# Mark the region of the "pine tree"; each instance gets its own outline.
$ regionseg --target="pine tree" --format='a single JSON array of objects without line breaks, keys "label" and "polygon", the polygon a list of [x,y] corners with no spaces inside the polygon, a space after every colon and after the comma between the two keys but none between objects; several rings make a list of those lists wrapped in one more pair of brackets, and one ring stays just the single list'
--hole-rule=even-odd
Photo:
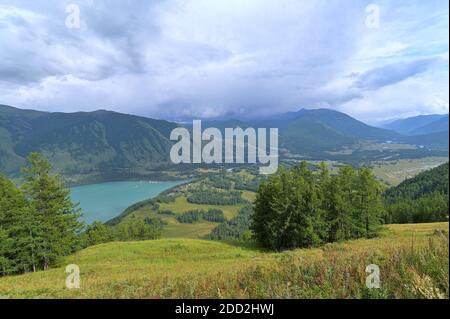
[{"label": "pine tree", "polygon": [[353,218],[354,216],[355,181],[355,172],[351,166],[345,166],[340,168],[338,174],[333,179],[331,185],[332,199],[331,197],[330,224],[331,231],[330,235],[331,241],[347,240],[353,238],[354,230],[355,227]]},{"label": "pine tree", "polygon": [[303,162],[300,166],[296,166],[290,170],[283,168],[262,183],[259,189],[254,206],[253,222],[251,226],[256,242],[264,247],[277,250],[291,248],[315,246],[325,242],[330,242],[365,237],[370,237],[376,234],[383,210],[381,197],[382,189],[369,168],[363,168],[357,172],[350,166],[343,166],[336,175],[330,175],[327,165],[323,163],[319,165],[318,172],[313,173],[308,167],[307,163]]},{"label": "pine tree", "polygon": [[18,262],[17,258],[18,252],[16,248],[17,244],[17,238],[20,232],[18,230],[25,212],[25,199],[23,195],[16,187],[13,183],[3,176],[0,176],[0,275],[4,275],[15,272]]},{"label": "pine tree", "polygon": [[21,170],[25,179],[22,189],[29,203],[30,213],[28,222],[31,240],[28,244],[33,246],[32,258],[36,260],[40,268],[46,269],[56,261],[58,257],[66,255],[76,250],[79,244],[77,235],[82,229],[83,225],[79,222],[80,210],[72,203],[69,195],[69,191],[65,189],[58,176],[50,175],[51,165],[40,153],[31,153],[27,160],[27,166]]},{"label": "pine tree", "polygon": [[362,167],[358,173],[357,189],[356,211],[356,226],[358,227],[359,235],[370,237],[374,234],[375,228],[381,224],[381,219],[383,211],[382,195],[382,190],[371,170],[366,167]]},{"label": "pine tree", "polygon": [[330,222],[328,217],[332,208],[331,201],[332,196],[331,187],[331,179],[329,169],[326,163],[323,162],[319,164],[319,169],[317,177],[316,188],[317,197],[318,203],[318,219],[316,223],[316,230],[320,237],[322,242],[326,242],[330,240]]}]

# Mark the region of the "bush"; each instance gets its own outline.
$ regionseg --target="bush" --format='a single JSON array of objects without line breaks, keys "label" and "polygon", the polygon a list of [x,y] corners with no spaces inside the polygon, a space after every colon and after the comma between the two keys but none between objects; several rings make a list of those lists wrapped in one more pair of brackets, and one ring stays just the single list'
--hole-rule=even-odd
[{"label": "bush", "polygon": [[93,224],[89,225],[84,233],[81,237],[82,237],[83,246],[86,247],[100,244],[113,241],[114,239],[114,231],[113,227],[104,224],[100,222],[94,222]]}]

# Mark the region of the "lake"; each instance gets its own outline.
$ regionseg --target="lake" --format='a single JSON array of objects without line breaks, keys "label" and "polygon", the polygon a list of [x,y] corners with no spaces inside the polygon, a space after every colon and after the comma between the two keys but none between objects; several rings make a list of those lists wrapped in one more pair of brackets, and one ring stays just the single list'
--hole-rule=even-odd
[{"label": "lake", "polygon": [[95,221],[105,222],[121,214],[127,208],[133,204],[151,198],[155,197],[162,192],[173,187],[183,183],[186,181],[166,182],[130,181],[124,181],[122,182],[112,182],[87,185],[70,188],[71,196],[73,202],[80,203],[83,215],[82,220],[89,224]]}]

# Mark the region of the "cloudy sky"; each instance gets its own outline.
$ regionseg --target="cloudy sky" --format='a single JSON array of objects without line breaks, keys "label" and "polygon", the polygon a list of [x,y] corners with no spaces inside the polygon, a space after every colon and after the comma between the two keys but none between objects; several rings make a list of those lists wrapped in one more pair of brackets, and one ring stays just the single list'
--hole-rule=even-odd
[{"label": "cloudy sky", "polygon": [[[172,0],[168,1],[116,0],[75,0],[68,2],[57,0],[0,0],[0,103],[25,108],[65,112],[104,109],[168,119],[227,116],[258,116],[297,110],[301,108],[333,108],[371,123],[397,117],[434,113],[447,113],[449,108],[449,56],[448,52],[449,9],[447,0],[384,0]],[[77,28],[76,10],[72,4],[79,8],[79,28]]]}]

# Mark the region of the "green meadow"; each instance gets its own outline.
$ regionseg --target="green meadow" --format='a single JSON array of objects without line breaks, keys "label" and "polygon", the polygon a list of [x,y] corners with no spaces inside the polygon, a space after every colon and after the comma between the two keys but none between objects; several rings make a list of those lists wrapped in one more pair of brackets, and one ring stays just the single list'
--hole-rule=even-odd
[{"label": "green meadow", "polygon": [[[448,298],[448,223],[431,223],[429,224],[389,225],[385,227],[380,237],[373,239],[363,239],[340,243],[329,244],[319,248],[299,249],[287,252],[269,252],[228,243],[195,239],[166,239],[137,242],[114,242],[90,247],[60,261],[60,266],[47,271],[0,278],[0,297],[5,298],[219,298]],[[70,264],[78,264],[81,272],[81,289],[66,289],[65,284],[66,276],[65,267]],[[365,267],[370,264],[376,264],[380,267],[381,289],[368,289],[365,285],[366,276]]]}]

